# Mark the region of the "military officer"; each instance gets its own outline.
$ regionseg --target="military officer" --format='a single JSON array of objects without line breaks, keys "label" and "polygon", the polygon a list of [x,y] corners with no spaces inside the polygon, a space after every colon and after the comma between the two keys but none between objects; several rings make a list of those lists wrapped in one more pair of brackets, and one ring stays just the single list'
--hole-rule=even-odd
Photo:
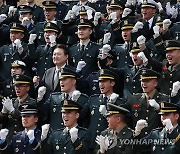
[{"label": "military officer", "polygon": [[24,130],[20,132],[17,132],[17,134],[13,135],[11,142],[7,145],[7,141],[5,140],[9,130],[7,129],[2,129],[1,131],[1,135],[3,132],[3,136],[1,136],[0,145],[0,150],[2,150],[4,154],[5,153],[16,153],[20,154],[24,153],[29,154],[39,154],[40,152],[39,150],[41,138],[41,131],[38,129],[36,124],[38,120],[38,110],[37,106],[30,104],[24,104],[22,105],[21,105],[19,109],[20,109],[22,118],[22,123]]},{"label": "military officer", "polygon": [[[37,75],[41,78],[46,70],[54,66],[52,58],[53,52],[55,48],[56,44],[57,37],[58,37],[61,31],[59,27],[55,24],[50,22],[48,22],[45,24],[44,31],[44,37],[46,44],[42,45],[39,45],[36,49],[35,46],[34,42],[35,38],[31,40],[29,40],[29,47],[28,45],[30,52],[34,52],[34,50],[36,50],[35,52],[34,56],[35,66],[35,67],[37,70],[36,76]],[[30,36],[31,39],[31,35],[33,36],[34,35],[32,33]]]},{"label": "military officer", "polygon": [[[132,139],[133,133],[133,131],[126,125],[125,118],[126,114],[130,113],[128,112],[130,111],[124,108],[125,107],[115,105],[110,103],[108,103],[108,107],[107,114],[106,113],[108,124],[108,128],[102,132],[100,136],[99,135],[96,137],[96,141],[99,145],[100,147],[98,151],[98,153],[102,154],[118,154],[120,153],[133,154],[133,150],[131,145],[126,145],[122,143],[123,139]],[[102,142],[106,140],[108,141],[106,142]],[[110,143],[108,146],[107,143]]]},{"label": "military officer", "polygon": [[91,22],[89,20],[85,19],[80,19],[79,23],[78,24],[78,36],[80,40],[80,43],[73,45],[69,50],[69,65],[76,67],[79,61],[83,61],[87,64],[86,65],[81,71],[83,78],[85,78],[91,73],[98,70],[97,59],[99,51],[99,46],[95,43],[90,40],[90,36],[92,33],[93,26]]},{"label": "military officer", "polygon": [[18,74],[14,76],[15,91],[16,91],[17,98],[11,99],[8,97],[3,99],[2,102],[3,106],[2,110],[0,114],[0,120],[3,125],[3,128],[5,128],[9,129],[9,133],[7,139],[9,142],[12,136],[12,135],[18,131],[22,131],[22,126],[20,118],[20,115],[19,106],[25,103],[34,104],[36,104],[36,101],[29,96],[28,93],[28,92],[30,88],[30,83],[33,81],[27,76]]},{"label": "military officer", "polygon": [[[49,1],[43,1],[42,4],[44,8],[45,20],[42,22],[37,23],[35,27],[32,31],[32,32],[30,33],[35,34],[37,35],[36,40],[37,46],[40,45],[46,44],[45,43],[44,32],[44,28],[47,23],[48,22],[52,22],[56,24],[59,28],[60,30],[61,28],[62,23],[61,21],[56,19],[55,15],[57,14],[57,4],[54,2],[47,0]],[[59,40],[62,41],[64,40]],[[62,42],[61,43],[62,45]]]},{"label": "military officer", "polygon": [[[90,122],[88,131],[89,131],[91,135],[91,139],[89,152],[93,152],[96,147],[95,139],[97,135],[99,135],[103,130],[107,128],[107,122],[104,116],[105,116],[107,105],[108,102],[118,105],[122,104],[123,102],[121,98],[119,98],[119,95],[113,92],[113,88],[117,79],[117,75],[113,72],[107,69],[101,69],[99,72],[99,86],[101,94],[94,95],[90,96],[89,101],[86,108],[83,110],[90,113]],[[89,109],[86,111],[85,109]]]},{"label": "military officer", "polygon": [[[160,74],[150,69],[144,69],[141,71],[141,75],[140,77],[141,81],[141,85],[143,92],[143,93],[134,94],[129,101],[126,102],[127,108],[131,111],[132,115],[132,124],[133,124],[132,128],[135,128],[135,125],[138,120],[142,119],[146,119],[148,123],[148,127],[145,129],[143,129],[141,135],[142,137],[147,135],[151,130],[157,127],[161,126],[160,118],[158,114],[158,113],[160,106],[161,105],[159,105],[161,101],[169,101],[169,97],[167,95],[159,93],[156,89],[158,82],[157,80],[160,75]],[[155,119],[157,120],[152,120]]]},{"label": "military officer", "polygon": [[[62,111],[62,119],[65,127],[66,128],[55,131],[52,132],[48,139],[44,140],[41,145],[42,146],[43,154],[49,153],[54,154],[62,154],[66,153],[71,154],[86,154],[89,146],[89,134],[87,133],[87,129],[84,128],[79,126],[77,122],[78,119],[80,115],[79,106],[77,103],[71,100],[64,100],[62,106],[61,113]],[[47,133],[48,127],[44,127],[45,133],[42,133],[42,135],[43,139],[47,137]],[[47,140],[47,141],[47,145],[45,141]],[[47,149],[48,147],[48,150],[44,150]]]},{"label": "military officer", "polygon": [[11,63],[16,60],[20,60],[24,62],[26,62],[25,63],[27,67],[28,72],[29,70],[32,62],[30,62],[31,60],[31,54],[32,53],[28,52],[28,47],[26,43],[23,43],[24,34],[25,30],[25,27],[17,23],[12,23],[10,26],[10,37],[12,44],[8,45],[5,45],[0,48],[0,64],[1,62],[0,70],[4,75],[6,79],[10,79],[11,77],[11,72],[10,74],[11,67]]},{"label": "military officer", "polygon": [[[49,116],[48,118],[50,122],[49,122],[52,129],[53,130],[62,129],[60,128],[64,127],[61,115],[62,104],[64,99],[72,100],[76,102],[82,108],[88,100],[88,96],[84,94],[77,90],[76,89],[77,78],[79,77],[78,73],[76,73],[70,66],[70,69],[67,65],[66,67],[62,68],[59,76],[60,82],[61,92],[55,92],[50,95],[49,99],[45,102],[44,107],[44,116]],[[88,127],[89,122],[87,118],[86,119],[82,116],[80,114],[80,118],[78,120],[78,124],[81,126]]]},{"label": "military officer", "polygon": [[[163,127],[152,130],[149,135],[143,138],[144,140],[146,139],[147,143],[149,139],[153,141],[150,143],[150,148],[151,154],[160,154],[158,153],[164,154],[173,153],[171,154],[179,153],[180,151],[180,127],[178,123],[180,112],[180,106],[176,104],[167,102],[161,102],[160,112],[159,113],[161,116],[161,121],[163,125]],[[136,125],[135,134],[136,135],[138,135],[136,138],[139,138],[139,135],[141,132],[147,125],[146,124],[146,120],[142,120]],[[145,147],[141,145],[141,149],[143,149]]]},{"label": "military officer", "polygon": [[38,24],[36,23],[40,22],[44,21],[45,17],[44,16],[44,11],[42,7],[38,6],[35,2],[35,0],[25,0],[27,1],[27,5],[32,7],[33,9],[32,15],[33,15],[32,19],[34,22],[34,24]]},{"label": "military officer", "polygon": [[[12,77],[17,74],[21,74],[21,75],[25,73],[26,65],[23,61],[16,60],[12,63],[11,68],[11,75]],[[16,96],[13,83],[13,78],[11,80],[7,79],[6,80],[5,85],[3,86],[5,86],[3,90],[3,96],[6,97],[7,97],[7,96],[11,98],[15,98]]]}]

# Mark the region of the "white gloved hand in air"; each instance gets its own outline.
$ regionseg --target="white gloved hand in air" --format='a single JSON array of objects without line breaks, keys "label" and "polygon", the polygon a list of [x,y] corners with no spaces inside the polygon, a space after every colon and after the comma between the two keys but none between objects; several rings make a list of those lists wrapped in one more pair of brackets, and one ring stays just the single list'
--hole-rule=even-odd
[{"label": "white gloved hand in air", "polygon": [[1,14],[0,17],[0,23],[2,23],[7,17],[7,15],[5,14]]},{"label": "white gloved hand in air", "polygon": [[37,35],[38,34],[30,34],[28,42],[30,43],[28,44],[33,44],[35,39],[36,39]]},{"label": "white gloved hand in air", "polygon": [[170,119],[166,119],[164,120],[163,120],[162,124],[166,127],[164,128],[168,128],[166,129],[170,131],[174,128],[173,127],[172,123]]},{"label": "white gloved hand in air", "polygon": [[156,108],[154,109],[158,110],[160,109],[160,105],[157,103],[155,99],[151,99],[149,100],[148,101],[148,102],[150,106]]},{"label": "white gloved hand in air", "polygon": [[107,33],[105,33],[104,36],[103,40],[103,44],[108,44],[108,42],[109,42],[111,37],[111,33],[109,32]]},{"label": "white gloved hand in air", "polygon": [[107,110],[105,105],[100,105],[99,108],[100,115],[101,113],[104,117],[107,113]]},{"label": "white gloved hand in air", "polygon": [[129,8],[125,8],[122,15],[122,18],[126,17],[133,11]]},{"label": "white gloved hand in air", "polygon": [[2,100],[2,103],[5,108],[9,111],[9,113],[13,112],[15,109],[13,106],[12,99],[8,98],[10,97],[5,98],[5,96]]},{"label": "white gloved hand in air", "polygon": [[93,11],[90,9],[88,9],[87,12],[88,20],[90,20],[94,17],[92,15]]},{"label": "white gloved hand in air", "polygon": [[75,102],[77,102],[77,101],[79,98],[81,94],[82,93],[78,90],[74,90],[76,91],[73,91],[71,99]]},{"label": "white gloved hand in air", "polygon": [[109,103],[114,103],[117,99],[119,96],[118,94],[114,93],[112,93],[109,99]]},{"label": "white gloved hand in air", "polygon": [[86,65],[86,62],[82,60],[80,61],[79,61],[76,68],[76,72],[80,72]]},{"label": "white gloved hand in air", "polygon": [[18,49],[22,47],[21,40],[20,39],[16,39],[14,42],[14,43]]},{"label": "white gloved hand in air", "polygon": [[135,129],[135,135],[139,135],[141,132],[143,128],[148,127],[148,124],[146,120],[141,119],[137,121]]},{"label": "white gloved hand in air", "polygon": [[139,52],[137,56],[143,61],[143,63],[144,65],[147,61],[148,63],[148,60],[145,55],[144,52]]},{"label": "white gloved hand in air", "polygon": [[138,21],[138,23],[137,21],[132,30],[132,32],[136,32],[140,29],[142,29],[144,24],[142,22]]},{"label": "white gloved hand in air", "polygon": [[78,129],[76,127],[72,127],[74,128],[71,128],[69,132],[71,137],[71,139],[73,143],[77,140],[78,136]]},{"label": "white gloved hand in air", "polygon": [[47,136],[50,126],[50,124],[46,124],[42,125],[41,129],[42,127],[41,139],[42,141],[47,138]]},{"label": "white gloved hand in air", "polygon": [[173,83],[172,92],[171,90],[171,95],[172,97],[176,96],[180,88],[180,81],[177,81]]},{"label": "white gloved hand in air", "polygon": [[56,45],[56,36],[55,35],[51,35],[49,36],[50,42],[50,46],[53,47]]},{"label": "white gloved hand in air", "polygon": [[22,24],[23,26],[27,26],[30,20],[28,17],[24,17],[22,20]]},{"label": "white gloved hand in air", "polygon": [[41,101],[43,98],[46,92],[46,88],[47,89],[45,86],[41,86],[40,88],[39,86],[38,93],[37,102]]},{"label": "white gloved hand in air", "polygon": [[140,45],[145,44],[146,38],[142,35],[137,38],[137,43]]},{"label": "white gloved hand in air", "polygon": [[100,151],[101,153],[105,153],[105,151],[107,151],[109,145],[109,141],[107,136],[97,135],[96,139],[96,143],[100,146]]},{"label": "white gloved hand in air", "polygon": [[9,130],[5,128],[6,129],[1,129],[0,132],[0,139],[5,140],[9,132]]},{"label": "white gloved hand in air", "polygon": [[163,21],[163,28],[164,30],[169,28],[169,27],[171,24],[172,23],[170,19],[166,19],[164,20]]},{"label": "white gloved hand in air", "polygon": [[160,35],[159,30],[160,30],[160,26],[156,25],[153,27],[154,34],[153,37],[156,38]]}]

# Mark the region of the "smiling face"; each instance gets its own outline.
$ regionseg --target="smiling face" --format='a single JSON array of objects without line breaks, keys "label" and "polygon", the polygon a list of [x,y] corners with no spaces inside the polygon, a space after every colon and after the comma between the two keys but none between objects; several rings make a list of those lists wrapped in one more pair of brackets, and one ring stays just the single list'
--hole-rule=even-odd
[{"label": "smiling face", "polygon": [[74,89],[75,91],[76,79],[72,78],[64,78],[60,80],[60,85],[62,93],[63,92],[69,93],[73,91]]},{"label": "smiling face", "polygon": [[56,48],[53,53],[53,63],[58,66],[61,66],[65,64],[68,58],[68,57],[67,53],[66,55],[63,49],[61,48]]},{"label": "smiling face", "polygon": [[167,59],[169,64],[172,65],[180,64],[180,50],[171,50],[166,52],[166,57]]},{"label": "smiling face", "polygon": [[155,89],[158,83],[156,79],[143,79],[141,82],[141,86],[143,90],[143,92],[148,94],[149,93],[153,92]]},{"label": "smiling face", "polygon": [[102,79],[104,80],[99,81],[99,86],[101,93],[106,95],[106,96],[110,95],[113,91],[113,86],[114,88],[115,82],[112,80],[106,79]]},{"label": "smiling face", "polygon": [[139,66],[143,64],[143,62],[141,58],[137,56],[139,52],[133,52],[131,57],[134,65],[137,66]]},{"label": "smiling face", "polygon": [[80,40],[88,40],[89,39],[91,34],[92,34],[92,29],[87,27],[82,27],[78,28],[78,36]]},{"label": "smiling face", "polygon": [[129,42],[131,38],[131,33],[132,29],[124,29],[126,30],[122,30],[122,37],[125,42]]},{"label": "smiling face", "polygon": [[143,19],[150,20],[154,15],[156,11],[156,9],[149,7],[143,7],[145,8],[141,8],[141,13],[143,17]]},{"label": "smiling face", "polygon": [[70,128],[74,127],[77,123],[77,119],[79,118],[79,113],[77,111],[73,110],[66,110],[66,111],[62,113],[62,118],[65,126],[69,128]]},{"label": "smiling face", "polygon": [[21,98],[26,95],[27,95],[30,88],[31,87],[27,84],[16,84],[15,87],[16,96],[20,98]]},{"label": "smiling face", "polygon": [[28,130],[33,129],[35,127],[38,120],[38,117],[32,114],[26,114],[28,115],[23,115],[22,118],[22,123],[23,127],[27,129]]}]

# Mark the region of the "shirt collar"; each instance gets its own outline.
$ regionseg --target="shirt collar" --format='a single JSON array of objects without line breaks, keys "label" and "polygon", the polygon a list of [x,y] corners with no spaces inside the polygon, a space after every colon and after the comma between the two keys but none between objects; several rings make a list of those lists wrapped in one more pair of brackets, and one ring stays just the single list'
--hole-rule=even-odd
[{"label": "shirt collar", "polygon": [[153,24],[154,15],[152,18],[148,20],[149,24],[149,30],[152,26],[152,22]]},{"label": "shirt collar", "polygon": [[80,46],[84,45],[85,49],[90,41],[90,39],[88,40],[83,44],[82,43],[81,39],[80,42]]}]

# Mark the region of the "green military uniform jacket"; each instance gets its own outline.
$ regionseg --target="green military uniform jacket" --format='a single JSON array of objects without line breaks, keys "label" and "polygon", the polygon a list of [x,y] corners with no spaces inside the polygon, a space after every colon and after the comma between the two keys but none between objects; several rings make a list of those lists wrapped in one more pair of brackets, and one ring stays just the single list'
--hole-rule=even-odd
[{"label": "green military uniform jacket", "polygon": [[[52,129],[52,130],[56,130],[59,129],[64,128],[64,125],[62,120],[61,111],[63,103],[62,101],[65,99],[65,93],[57,92],[54,93],[53,92],[45,103],[43,109],[44,114],[43,114],[46,119],[48,119],[48,124],[49,122]],[[83,108],[83,107],[88,100],[88,96],[84,94],[83,95],[82,92],[77,101],[78,104]],[[86,121],[88,119],[85,119],[81,116],[80,116],[78,121],[78,125],[87,127],[87,125],[88,125]]]},{"label": "green military uniform jacket", "polygon": [[8,45],[5,45],[0,48],[0,69],[1,73],[5,76],[6,79],[11,79],[11,64],[16,60],[20,60],[26,63],[28,69],[29,64],[31,59],[29,54],[27,44],[23,43],[22,42],[23,51],[20,55],[16,48],[14,51],[12,44]]},{"label": "green military uniform jacket", "polygon": [[[133,124],[132,128],[134,129],[138,120],[143,119],[147,121],[148,125],[148,127],[144,128],[141,133],[141,137],[143,137],[150,133],[152,129],[156,128],[161,126],[161,122],[160,117],[158,113],[160,111],[157,111],[147,103],[147,99],[144,93],[139,93],[141,94],[136,94],[132,96],[130,100],[127,102],[126,103],[127,107],[130,111],[132,116],[132,122]],[[169,101],[169,97],[167,95],[159,93],[157,90],[154,95],[151,99],[155,99],[157,103],[160,103],[162,101]]]},{"label": "green military uniform jacket", "polygon": [[[90,96],[89,101],[88,105],[87,103],[91,116],[90,114],[90,122],[88,131],[90,132],[91,136],[91,140],[90,144],[91,144],[90,148],[92,148],[92,149],[96,147],[95,139],[98,134],[99,136],[101,132],[106,129],[108,125],[107,122],[106,117],[104,117],[101,113],[100,115],[99,109],[100,105],[106,105],[107,107],[107,102],[109,101],[108,99],[106,103],[103,97],[103,94],[99,94],[101,95],[94,95]],[[123,103],[122,99],[118,98],[115,100],[116,101],[111,103],[118,105],[123,104]]]},{"label": "green military uniform jacket", "polygon": [[7,128],[9,131],[9,133],[7,137],[7,138],[8,143],[11,139],[13,135],[13,134],[17,134],[15,133],[21,131],[24,129],[22,125],[21,118],[21,114],[19,110],[19,106],[25,103],[29,103],[36,104],[36,101],[30,97],[28,95],[23,102],[19,102],[19,100],[17,99],[12,99],[13,105],[15,109],[12,113],[0,113],[0,122],[4,124],[3,127],[3,128]]},{"label": "green military uniform jacket", "polygon": [[69,49],[69,65],[76,67],[79,61],[82,60],[86,62],[86,66],[81,70],[81,72],[84,78],[86,78],[89,74],[93,72],[98,71],[98,67],[97,63],[98,59],[97,59],[99,52],[99,46],[95,43],[91,41],[90,41],[83,52],[81,51],[80,47],[80,43],[77,44],[73,46]]},{"label": "green military uniform jacket", "polygon": [[[149,139],[154,142],[149,143],[151,144],[150,145],[151,154],[176,154],[180,153],[180,127],[179,125],[170,133],[168,133],[165,128],[159,128],[152,130],[152,132],[147,136],[142,139],[148,141],[150,141],[147,139]],[[140,148],[142,149],[146,146],[140,145]],[[138,138],[139,138],[139,136],[135,137]],[[136,149],[136,146],[135,147]]]},{"label": "green military uniform jacket", "polygon": [[[102,137],[103,136],[107,136],[109,140],[110,145],[108,146],[108,150],[104,153],[107,154],[133,154],[133,152],[132,145],[126,145],[125,142],[126,144],[125,140],[127,139],[131,140],[133,135],[133,132],[126,124],[125,127],[120,130],[121,131],[117,134],[115,134],[114,135],[113,130],[109,129],[104,130],[106,131],[101,132]],[[124,143],[123,141],[124,139]],[[99,151],[98,153],[100,153]]]},{"label": "green military uniform jacket", "polygon": [[78,126],[75,127],[78,129],[78,137],[73,144],[72,140],[71,142],[71,137],[69,132],[67,129],[67,128],[60,130],[59,130],[52,132],[48,139],[44,140],[41,144],[42,152],[42,154],[86,154],[88,150],[89,144],[89,136],[86,129]]}]

